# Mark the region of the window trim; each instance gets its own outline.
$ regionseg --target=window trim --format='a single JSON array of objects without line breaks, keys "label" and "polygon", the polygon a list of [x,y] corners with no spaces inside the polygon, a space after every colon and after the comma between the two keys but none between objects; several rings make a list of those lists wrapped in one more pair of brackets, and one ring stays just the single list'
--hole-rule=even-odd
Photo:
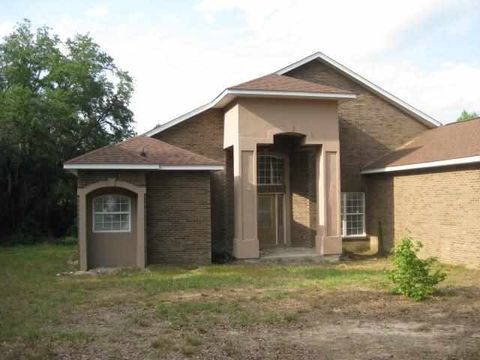
[{"label": "window trim", "polygon": [[[341,205],[346,204],[346,200],[347,194],[355,193],[358,194],[362,194],[362,201],[363,213],[348,213],[344,212],[342,205],[341,208],[341,233],[342,238],[347,239],[353,239],[364,238],[367,236],[366,231],[366,209],[365,192],[355,192],[341,192]],[[346,222],[347,224],[346,217],[348,215],[362,215],[362,223],[363,233],[359,234],[355,234],[349,235],[346,234]],[[343,219],[345,215],[345,220]]]},{"label": "window trim", "polygon": [[[92,199],[92,233],[127,233],[131,232],[132,212],[132,203],[130,197],[122,194],[102,194]],[[120,230],[97,230],[95,224],[96,224],[95,217],[96,214],[128,214],[128,229]],[[113,212],[99,212],[95,210],[95,203],[97,199],[108,196],[116,196],[127,199],[128,205],[128,212],[123,211]]]},{"label": "window trim", "polygon": [[[284,156],[278,154],[266,153],[261,153],[257,155],[257,177],[256,181],[258,186],[284,186],[285,184],[285,160]],[[262,157],[266,158],[267,157],[274,158],[280,160],[281,160],[282,164],[281,178],[282,182],[278,183],[259,183],[258,181],[259,177],[258,174],[260,169],[259,168],[259,159]],[[271,175],[269,180],[272,180],[273,169],[270,162],[270,175]]]}]

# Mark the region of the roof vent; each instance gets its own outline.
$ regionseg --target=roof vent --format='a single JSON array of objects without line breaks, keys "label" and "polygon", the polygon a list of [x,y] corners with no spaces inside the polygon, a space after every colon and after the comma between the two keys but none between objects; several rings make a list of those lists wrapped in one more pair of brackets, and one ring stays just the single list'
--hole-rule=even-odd
[{"label": "roof vent", "polygon": [[147,156],[145,148],[147,147],[145,146],[143,146],[141,151],[140,154],[142,157],[146,157]]}]

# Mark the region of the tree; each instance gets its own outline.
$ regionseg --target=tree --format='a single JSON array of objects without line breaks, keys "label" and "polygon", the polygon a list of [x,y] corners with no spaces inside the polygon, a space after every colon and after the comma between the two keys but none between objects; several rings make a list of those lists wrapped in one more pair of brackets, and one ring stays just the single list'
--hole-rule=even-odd
[{"label": "tree", "polygon": [[74,177],[62,169],[63,162],[86,151],[121,140],[134,134],[133,127],[133,114],[129,107],[130,98],[133,91],[133,81],[128,73],[118,68],[111,57],[107,54],[87,35],[78,35],[63,42],[45,26],[32,31],[30,21],[25,20],[16,26],[13,33],[4,38],[0,46],[0,241],[6,241],[15,234],[32,238],[63,235],[72,231],[75,213],[75,194]]},{"label": "tree", "polygon": [[479,117],[479,114],[475,112],[468,112],[465,110],[463,110],[461,114],[457,120],[457,122],[466,121],[474,118]]}]

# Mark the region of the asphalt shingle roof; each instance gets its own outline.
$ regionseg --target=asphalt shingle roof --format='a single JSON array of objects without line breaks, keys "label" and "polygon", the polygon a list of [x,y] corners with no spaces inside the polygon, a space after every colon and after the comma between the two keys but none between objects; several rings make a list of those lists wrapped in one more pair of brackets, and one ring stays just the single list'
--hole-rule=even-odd
[{"label": "asphalt shingle roof", "polygon": [[468,121],[453,123],[426,131],[404,145],[381,158],[367,165],[363,170],[378,169],[388,167],[454,159],[475,156],[480,156],[480,118],[476,118]]},{"label": "asphalt shingle roof", "polygon": [[103,147],[79,156],[68,161],[64,164],[114,164],[145,165],[149,164],[170,165],[219,165],[219,162],[178,147],[153,138],[141,135],[126,140],[120,143]]},{"label": "asphalt shingle roof", "polygon": [[255,90],[278,91],[307,92],[327,93],[344,94],[352,94],[351,92],[341,89],[308,81],[282,75],[274,74],[269,74],[256,79],[245,82],[228,88],[231,90]]}]

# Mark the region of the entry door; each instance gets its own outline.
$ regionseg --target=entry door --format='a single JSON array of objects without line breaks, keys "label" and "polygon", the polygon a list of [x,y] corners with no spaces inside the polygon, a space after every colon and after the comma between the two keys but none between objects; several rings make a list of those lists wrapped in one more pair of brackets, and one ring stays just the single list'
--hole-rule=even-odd
[{"label": "entry door", "polygon": [[283,194],[258,194],[258,234],[260,249],[266,249],[284,245],[285,234],[284,225],[284,217]]}]

